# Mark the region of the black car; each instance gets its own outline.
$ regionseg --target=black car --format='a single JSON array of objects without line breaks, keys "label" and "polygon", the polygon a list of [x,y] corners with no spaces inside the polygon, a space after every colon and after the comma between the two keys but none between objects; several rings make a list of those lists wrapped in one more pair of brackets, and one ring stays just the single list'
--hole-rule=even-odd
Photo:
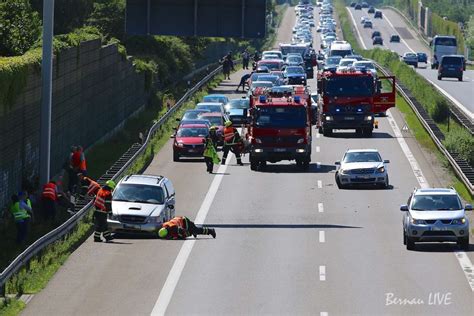
[{"label": "black car", "polygon": [[391,35],[390,40],[390,42],[395,42],[399,43],[400,41],[400,36],[398,35]]},{"label": "black car", "polygon": [[373,45],[383,45],[383,40],[381,36],[377,36],[373,38]]},{"label": "black car", "polygon": [[362,6],[361,4],[362,8],[368,8],[369,6],[367,2],[362,2]]},{"label": "black car", "polygon": [[362,6],[360,4],[356,4],[354,8],[356,10],[362,10]]},{"label": "black car", "polygon": [[371,37],[372,39],[377,36],[381,37],[381,33],[378,31],[373,31]]},{"label": "black car", "polygon": [[382,19],[382,12],[378,10],[376,12],[375,10],[374,17],[374,18],[378,18]]},{"label": "black car", "polygon": [[375,13],[375,8],[372,6],[370,6],[368,10],[368,13]]},{"label": "black car", "polygon": [[351,2],[350,6],[353,7],[357,6],[356,5],[356,2]]},{"label": "black car", "polygon": [[370,20],[366,20],[363,25],[363,28],[372,28],[373,26],[371,21]]},{"label": "black car", "polygon": [[426,53],[418,52],[417,54],[418,58],[418,62],[420,62],[427,63],[428,59],[428,57]]},{"label": "black car", "polygon": [[442,78],[456,78],[460,81],[463,81],[463,73],[465,62],[464,56],[460,55],[444,55],[441,59],[438,69],[438,80],[442,80]]}]

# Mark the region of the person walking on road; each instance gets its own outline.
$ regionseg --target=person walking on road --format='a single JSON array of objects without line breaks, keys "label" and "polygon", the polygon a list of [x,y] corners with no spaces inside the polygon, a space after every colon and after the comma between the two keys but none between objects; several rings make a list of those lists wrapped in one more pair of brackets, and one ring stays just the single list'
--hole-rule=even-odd
[{"label": "person walking on road", "polygon": [[242,59],[243,69],[248,69],[248,68],[249,63],[250,55],[247,49],[246,48],[242,54],[241,53]]},{"label": "person walking on road", "polygon": [[221,61],[223,68],[224,79],[226,79],[230,80],[230,72],[231,70],[235,70],[234,68],[234,64],[232,58],[231,52],[229,52],[229,54],[224,57]]},{"label": "person walking on road", "polygon": [[86,195],[89,196],[94,197],[100,189],[100,184],[90,178],[85,176],[81,173],[79,173],[78,176],[80,188],[80,195],[83,199]]},{"label": "person walking on road", "polygon": [[175,217],[167,222],[163,223],[162,228],[158,232],[159,238],[166,239],[185,239],[192,235],[195,239],[199,235],[210,235],[214,238],[216,238],[216,234],[215,229],[211,228],[203,227],[196,224],[186,217],[181,216],[179,217]]},{"label": "person walking on road", "polygon": [[220,160],[217,153],[217,144],[218,140],[217,131],[217,127],[212,125],[209,129],[209,133],[207,137],[203,141],[205,145],[204,153],[203,154],[207,169],[207,172],[211,174],[213,173],[213,165],[215,164],[219,164]]},{"label": "person walking on road", "polygon": [[56,206],[58,199],[58,191],[57,186],[55,181],[51,180],[43,186],[42,197],[42,203],[44,218],[47,220],[55,220],[56,214]]},{"label": "person walking on road", "polygon": [[31,204],[27,200],[23,192],[20,192],[19,195],[12,195],[12,204],[10,209],[17,227],[17,231],[16,242],[21,245],[26,239],[28,230],[29,221],[32,213]]},{"label": "person walking on road", "polygon": [[231,121],[226,121],[224,131],[224,142],[223,151],[222,164],[225,164],[229,151],[231,150],[235,153],[238,165],[244,166],[241,160],[241,156],[240,154],[242,150],[243,143],[239,133],[236,128],[234,128]]},{"label": "person walking on road", "polygon": [[95,210],[94,215],[94,242],[102,242],[101,235],[102,235],[107,243],[113,240],[113,237],[108,229],[107,218],[108,214],[112,212],[112,193],[116,185],[114,181],[108,180],[105,185],[97,193],[94,203]]}]

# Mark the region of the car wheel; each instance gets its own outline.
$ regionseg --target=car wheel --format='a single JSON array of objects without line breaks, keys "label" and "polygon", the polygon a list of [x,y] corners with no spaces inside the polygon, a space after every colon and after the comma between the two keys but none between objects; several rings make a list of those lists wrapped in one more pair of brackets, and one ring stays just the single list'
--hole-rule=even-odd
[{"label": "car wheel", "polygon": [[457,243],[463,251],[464,250],[469,250],[469,237],[463,237],[458,239]]},{"label": "car wheel", "polygon": [[435,69],[435,65],[433,64],[431,64],[431,69]]},{"label": "car wheel", "polygon": [[412,238],[411,238],[407,236],[406,239],[406,249],[409,250],[415,250],[415,243]]},{"label": "car wheel", "polygon": [[341,189],[345,188],[344,187],[344,186],[341,182],[339,178],[338,173],[336,173],[335,178],[336,183],[338,188]]},{"label": "car wheel", "polygon": [[442,76],[438,76],[438,78],[437,76],[438,80],[442,80]]},{"label": "car wheel", "polygon": [[461,75],[458,79],[459,81],[463,81],[463,76]]},{"label": "car wheel", "polygon": [[318,129],[318,133],[321,134],[323,133],[323,131],[322,127],[319,127]]},{"label": "car wheel", "polygon": [[416,64],[414,64],[414,68],[418,68],[418,65]]},{"label": "car wheel", "polygon": [[258,168],[258,164],[259,164],[257,160],[250,158],[250,167],[252,171],[256,171]]},{"label": "car wheel", "polygon": [[332,134],[332,129],[328,129],[324,128],[323,131],[323,135],[327,137],[331,136]]},{"label": "car wheel", "polygon": [[406,245],[407,245],[407,236],[405,230],[403,230],[403,244]]},{"label": "car wheel", "polygon": [[174,162],[178,162],[180,161],[180,157],[178,153],[174,152],[173,153],[173,160]]},{"label": "car wheel", "polygon": [[389,178],[387,175],[386,182],[384,184],[383,188],[386,189],[388,189],[390,185],[389,184]]},{"label": "car wheel", "polygon": [[372,137],[373,132],[372,128],[367,128],[362,130],[362,134],[367,137]]}]

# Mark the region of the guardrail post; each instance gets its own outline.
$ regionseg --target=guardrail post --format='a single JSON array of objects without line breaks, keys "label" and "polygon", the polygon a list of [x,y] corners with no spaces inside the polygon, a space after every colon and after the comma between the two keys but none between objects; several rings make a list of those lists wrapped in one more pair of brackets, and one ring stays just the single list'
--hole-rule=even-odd
[{"label": "guardrail post", "polygon": [[0,287],[0,297],[4,297],[2,298],[6,297],[6,284],[2,284]]}]

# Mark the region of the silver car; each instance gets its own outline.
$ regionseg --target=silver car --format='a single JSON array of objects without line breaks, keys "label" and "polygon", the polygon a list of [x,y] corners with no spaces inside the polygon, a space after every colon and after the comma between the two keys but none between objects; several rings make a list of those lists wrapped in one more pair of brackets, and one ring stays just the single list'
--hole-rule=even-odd
[{"label": "silver car", "polygon": [[341,161],[336,161],[335,163],[337,167],[335,178],[337,184],[340,189],[351,185],[377,185],[385,188],[389,188],[389,180],[387,168],[388,160],[383,160],[376,149],[352,149],[346,151]]},{"label": "silver car", "polygon": [[122,179],[117,185],[113,193],[112,202],[112,212],[107,220],[109,228],[112,232],[129,232],[136,233],[141,232],[154,233],[161,227],[163,223],[169,220],[175,216],[175,190],[170,180],[162,176],[150,175],[129,175]]},{"label": "silver car", "polygon": [[400,210],[404,212],[403,219],[403,241],[409,251],[415,249],[415,242],[456,242],[464,250],[469,250],[469,221],[464,211],[472,211],[472,205],[466,204],[463,209],[461,201],[455,189],[433,188],[427,189],[415,189],[408,200],[407,205],[401,205]]}]

